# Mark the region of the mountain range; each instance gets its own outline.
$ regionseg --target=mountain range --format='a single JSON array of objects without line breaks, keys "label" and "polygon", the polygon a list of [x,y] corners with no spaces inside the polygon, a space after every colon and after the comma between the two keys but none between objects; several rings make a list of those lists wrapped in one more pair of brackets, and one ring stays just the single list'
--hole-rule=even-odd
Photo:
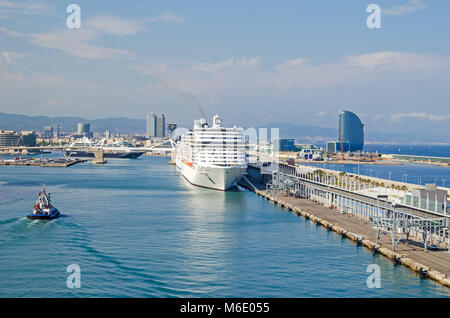
[{"label": "mountain range", "polygon": [[132,119],[123,117],[115,118],[108,118],[88,120],[81,117],[59,117],[37,116],[33,116],[14,114],[0,113],[0,129],[7,130],[26,130],[43,131],[44,126],[61,126],[63,132],[77,132],[77,125],[79,122],[90,123],[91,131],[98,132],[103,132],[109,129],[111,133],[138,134],[145,134],[146,121],[143,119]]},{"label": "mountain range", "polygon": [[[62,117],[32,116],[17,114],[0,113],[0,130],[14,130],[18,131],[25,130],[43,131],[44,126],[61,126],[63,132],[76,132],[77,128],[77,123],[81,122],[86,123],[90,123],[91,131],[101,133],[109,129],[111,133],[134,134],[144,134],[146,127],[146,119],[132,119],[123,117],[96,119],[87,119],[80,117]],[[255,128],[267,128],[270,135],[270,128],[279,128],[279,136],[282,138],[294,138],[298,142],[319,142],[323,143],[327,140],[338,140],[338,129],[309,125],[302,125],[290,123],[273,122]],[[431,140],[434,142],[448,142],[448,140],[441,140],[436,136],[414,136],[407,134],[383,132],[365,131],[365,138],[366,142],[406,143],[419,142],[425,143]]]}]

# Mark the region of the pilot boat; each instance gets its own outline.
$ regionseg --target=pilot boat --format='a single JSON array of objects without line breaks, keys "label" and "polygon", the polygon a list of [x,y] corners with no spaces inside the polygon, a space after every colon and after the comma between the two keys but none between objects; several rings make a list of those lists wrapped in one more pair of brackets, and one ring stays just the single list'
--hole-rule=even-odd
[{"label": "pilot boat", "polygon": [[47,220],[57,218],[61,213],[51,204],[50,193],[45,192],[45,185],[42,190],[39,194],[32,212],[26,217],[29,219],[43,219]]}]

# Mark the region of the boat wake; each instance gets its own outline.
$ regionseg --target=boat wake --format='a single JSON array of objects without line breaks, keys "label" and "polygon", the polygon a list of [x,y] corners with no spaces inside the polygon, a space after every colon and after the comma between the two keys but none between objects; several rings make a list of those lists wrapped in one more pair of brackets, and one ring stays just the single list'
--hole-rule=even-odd
[{"label": "boat wake", "polygon": [[249,192],[251,191],[246,188],[239,185],[236,185],[236,188],[241,192]]}]

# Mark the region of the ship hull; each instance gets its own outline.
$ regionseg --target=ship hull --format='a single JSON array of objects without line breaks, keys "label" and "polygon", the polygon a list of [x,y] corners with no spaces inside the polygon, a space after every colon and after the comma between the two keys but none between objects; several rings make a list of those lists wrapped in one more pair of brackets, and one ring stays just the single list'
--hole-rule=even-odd
[{"label": "ship hull", "polygon": [[48,212],[46,213],[48,214],[38,214],[30,213],[27,217],[28,219],[32,219],[49,220],[54,219],[60,216],[60,212],[55,208]]},{"label": "ship hull", "polygon": [[230,167],[211,167],[193,166],[177,159],[177,169],[183,177],[193,185],[217,190],[226,191],[236,186],[238,181],[241,179],[245,172],[247,167],[246,165],[242,165]]},{"label": "ship hull", "polygon": [[[112,152],[104,151],[103,156],[105,158],[115,158],[130,159],[134,159],[139,157],[145,152]],[[94,154],[93,152],[81,151],[65,151],[66,155],[72,157],[92,158],[96,156]]]}]

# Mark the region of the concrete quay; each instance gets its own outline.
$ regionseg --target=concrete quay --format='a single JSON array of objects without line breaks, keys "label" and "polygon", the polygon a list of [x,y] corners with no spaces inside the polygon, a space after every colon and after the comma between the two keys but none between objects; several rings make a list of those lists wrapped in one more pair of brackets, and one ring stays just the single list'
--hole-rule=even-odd
[{"label": "concrete quay", "polygon": [[68,167],[81,162],[85,162],[88,160],[74,159],[68,159],[70,160],[62,159],[46,159],[42,160],[42,159],[38,160],[24,159],[20,160],[12,159],[10,160],[0,160],[0,165],[9,166],[29,166],[52,167]]},{"label": "concrete quay", "polygon": [[379,253],[394,261],[395,264],[400,264],[408,267],[419,274],[423,278],[428,277],[440,283],[445,286],[450,287],[450,252],[446,249],[442,249],[435,251],[424,251],[423,243],[412,240],[401,240],[397,246],[395,252],[391,248],[391,241],[389,237],[385,235],[380,238],[379,243],[376,243],[376,233],[375,229],[371,227],[370,223],[357,218],[346,215],[342,215],[338,210],[331,209],[309,200],[300,198],[281,196],[274,196],[262,190],[252,189],[259,195],[270,201],[283,207],[295,214],[303,217],[313,222],[352,240],[357,244],[364,246],[376,253]]},{"label": "concrete quay", "polygon": [[291,196],[281,195],[275,195],[264,190],[264,180],[253,178],[256,176],[251,173],[240,181],[240,185],[274,203],[297,215],[337,233],[355,242],[355,244],[363,246],[390,259],[397,265],[403,265],[418,273],[421,278],[429,278],[434,280],[445,286],[450,288],[450,250],[442,248],[438,250],[424,250],[423,242],[411,238],[400,240],[396,246],[395,252],[392,248],[392,242],[388,233],[381,236],[376,244],[376,229],[372,227],[370,222],[366,220],[346,214],[342,214],[339,210],[327,207],[317,202],[308,199]]}]

